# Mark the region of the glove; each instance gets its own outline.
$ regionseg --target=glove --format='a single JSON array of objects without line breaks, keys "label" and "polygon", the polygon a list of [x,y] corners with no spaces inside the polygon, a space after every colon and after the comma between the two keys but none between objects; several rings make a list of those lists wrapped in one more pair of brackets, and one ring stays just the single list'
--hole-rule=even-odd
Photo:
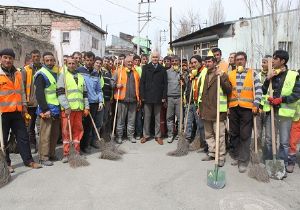
[{"label": "glove", "polygon": [[71,109],[69,108],[65,110],[65,115],[68,116],[71,114]]},{"label": "glove", "polygon": [[117,84],[116,87],[118,89],[122,88],[123,86],[123,84]]},{"label": "glove", "polygon": [[89,114],[89,109],[84,109],[83,115],[85,116],[83,117],[87,117]]},{"label": "glove", "polygon": [[99,103],[98,110],[99,111],[101,111],[103,108],[103,103],[101,103],[103,102]]},{"label": "glove", "polygon": [[275,105],[276,106],[281,104],[282,102],[282,98],[281,97],[279,98],[275,98],[269,97],[268,100],[269,101],[271,105]]}]

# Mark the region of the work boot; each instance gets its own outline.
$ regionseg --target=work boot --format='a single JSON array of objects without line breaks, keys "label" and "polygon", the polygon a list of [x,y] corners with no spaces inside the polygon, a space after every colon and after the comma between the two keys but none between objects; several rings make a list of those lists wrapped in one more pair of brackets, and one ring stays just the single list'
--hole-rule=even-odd
[{"label": "work boot", "polygon": [[137,135],[136,137],[136,141],[137,139],[138,141],[141,139],[140,135]]},{"label": "work boot", "polygon": [[136,143],[136,139],[132,136],[133,137],[128,137],[129,141],[132,143]]},{"label": "work boot", "polygon": [[41,165],[46,166],[53,166],[53,162],[49,160],[41,160],[39,161]]},{"label": "work boot", "polygon": [[13,167],[12,166],[8,166],[8,169],[10,173],[14,173],[15,172]]},{"label": "work boot", "polygon": [[286,168],[286,172],[291,173],[293,173],[294,167],[296,165],[288,165]]},{"label": "work boot", "polygon": [[231,163],[232,166],[237,166],[238,164],[238,160],[233,159]]},{"label": "work boot", "polygon": [[173,139],[172,135],[171,137],[168,137],[167,140],[168,143],[172,143],[174,139]]},{"label": "work boot", "polygon": [[92,141],[90,145],[92,145],[90,146],[96,148],[94,149],[99,149],[100,148],[97,141]]},{"label": "work boot", "polygon": [[240,173],[245,173],[247,170],[247,166],[243,164],[239,164],[238,167]]},{"label": "work boot", "polygon": [[225,163],[225,160],[219,160],[218,165],[219,167],[223,167]]},{"label": "work boot", "polygon": [[121,144],[122,144],[122,139],[123,138],[119,137],[117,138],[116,139],[116,143]]},{"label": "work boot", "polygon": [[32,162],[28,164],[28,167],[31,167],[33,169],[38,169],[42,168],[42,165],[38,163],[34,162]]},{"label": "work boot", "polygon": [[68,156],[64,156],[61,161],[63,162],[61,163],[68,163]]},{"label": "work boot", "polygon": [[214,158],[208,155],[207,155],[200,160],[202,161],[209,161],[214,160]]}]

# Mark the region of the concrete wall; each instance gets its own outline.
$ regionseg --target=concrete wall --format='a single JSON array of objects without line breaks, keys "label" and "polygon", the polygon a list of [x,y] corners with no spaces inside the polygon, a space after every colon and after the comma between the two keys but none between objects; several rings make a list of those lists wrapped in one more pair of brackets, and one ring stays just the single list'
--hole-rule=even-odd
[{"label": "concrete wall", "polygon": [[39,49],[42,53],[46,51],[49,51],[55,54],[54,46],[46,42],[41,41],[17,32],[16,31],[12,31],[1,27],[0,30],[0,50],[1,50],[5,48],[12,48],[16,54],[16,58],[14,64],[17,67],[21,67],[23,66],[26,54],[29,54],[32,50],[37,49]]}]

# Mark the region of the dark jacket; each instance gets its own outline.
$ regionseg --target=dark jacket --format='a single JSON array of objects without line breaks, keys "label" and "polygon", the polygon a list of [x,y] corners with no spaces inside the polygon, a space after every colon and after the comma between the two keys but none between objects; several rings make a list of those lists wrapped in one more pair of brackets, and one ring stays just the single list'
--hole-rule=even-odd
[{"label": "dark jacket", "polygon": [[[202,96],[202,101],[200,104],[200,108],[201,118],[205,120],[214,121],[216,121],[217,113],[217,76],[213,73],[211,74],[214,74],[209,83],[209,74],[207,73],[205,78]],[[220,78],[220,85],[222,89],[224,94],[228,95],[230,94],[232,90],[232,86],[226,73],[224,73]],[[225,112],[221,112],[220,115],[220,121],[222,121],[226,120],[227,113]]]},{"label": "dark jacket", "polygon": [[167,73],[163,66],[159,64],[158,63],[156,69],[151,62],[148,64],[144,65],[142,69],[142,74],[140,82],[140,96],[141,100],[145,103],[161,103],[162,99],[166,99],[167,97]]}]

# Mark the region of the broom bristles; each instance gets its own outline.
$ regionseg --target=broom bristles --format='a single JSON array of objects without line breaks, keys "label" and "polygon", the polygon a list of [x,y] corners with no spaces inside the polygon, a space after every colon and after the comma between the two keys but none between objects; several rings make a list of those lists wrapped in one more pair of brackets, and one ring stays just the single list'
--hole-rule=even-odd
[{"label": "broom bristles", "polygon": [[101,153],[100,157],[99,157],[100,159],[115,160],[120,160],[122,158],[120,154],[114,153],[113,151],[109,150],[103,150]]},{"label": "broom bristles", "polygon": [[176,150],[172,151],[167,153],[168,156],[173,156],[178,157],[187,155],[189,151],[189,142],[185,139],[183,135],[181,134],[178,141]]},{"label": "broom bristles", "polygon": [[0,188],[9,182],[11,176],[9,171],[7,163],[4,155],[2,151],[0,151]]},{"label": "broom bristles", "polygon": [[70,148],[70,154],[68,158],[68,161],[71,168],[76,168],[81,167],[88,166],[90,165],[88,161],[76,151],[75,150],[74,146],[71,142],[70,145],[71,143]]}]

